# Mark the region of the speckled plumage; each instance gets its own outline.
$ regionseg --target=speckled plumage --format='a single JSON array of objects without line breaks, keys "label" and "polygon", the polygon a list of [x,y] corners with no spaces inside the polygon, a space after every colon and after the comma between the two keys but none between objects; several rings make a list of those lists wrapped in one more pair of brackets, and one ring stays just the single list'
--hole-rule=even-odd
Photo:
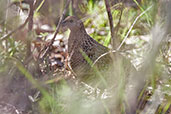
[{"label": "speckled plumage", "polygon": [[[106,47],[102,45],[89,36],[86,31],[82,22],[77,18],[73,16],[69,16],[63,21],[62,25],[68,27],[70,30],[71,31],[69,36],[68,43],[68,51],[70,59],[70,64],[74,72],[76,72],[76,74],[81,74],[81,75],[85,74],[90,73],[89,71],[91,68],[87,61],[83,55],[80,50],[82,50],[91,60],[93,62],[101,55],[109,51],[110,50]],[[103,59],[104,64],[109,60],[111,60],[112,59],[108,56],[109,57],[105,57],[104,61]]]}]

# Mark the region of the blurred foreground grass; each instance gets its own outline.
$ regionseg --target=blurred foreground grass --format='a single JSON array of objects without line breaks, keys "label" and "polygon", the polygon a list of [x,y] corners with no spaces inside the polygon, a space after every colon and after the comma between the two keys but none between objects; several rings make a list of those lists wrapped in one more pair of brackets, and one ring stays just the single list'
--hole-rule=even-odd
[{"label": "blurred foreground grass", "polygon": [[[41,114],[109,114],[113,114],[126,113],[125,100],[126,92],[125,94],[126,77],[119,76],[115,81],[120,83],[116,86],[108,87],[110,89],[100,89],[92,86],[84,82],[80,82],[74,81],[74,83],[64,79],[60,80],[58,83],[52,82],[44,87],[39,86],[46,82],[40,82],[34,79],[34,73],[30,74],[27,70],[24,65],[18,63],[17,67],[25,76],[42,94],[41,98],[38,101],[38,109]],[[128,56],[131,60],[133,65],[139,70],[142,66],[146,59],[143,59],[148,55],[153,44],[151,44],[152,40],[151,33],[152,28],[158,21],[162,20],[158,11],[159,7],[161,4],[155,0],[147,1],[149,0],[142,0],[141,4],[134,0],[136,7],[126,6],[122,3],[114,4],[111,9],[114,21],[114,26],[118,29],[115,36],[119,39],[120,43],[125,37],[130,28],[137,16],[143,12],[152,5],[152,8],[139,18],[128,36],[128,38],[124,44],[121,49],[124,55]],[[139,107],[139,109],[145,109],[140,113],[157,114],[165,114],[171,106],[171,69],[170,59],[171,49],[170,39],[165,41],[159,49],[159,52],[154,63],[150,60],[148,64],[154,64],[155,68],[151,68],[153,72],[148,73],[142,72],[141,75],[147,75],[151,78],[145,82],[147,83],[139,97],[139,101],[142,106]],[[86,12],[87,18],[84,22],[87,31],[93,38],[106,46],[110,47],[110,32],[108,19],[103,0],[98,1],[94,0],[85,1],[85,4],[79,6],[82,11]],[[20,41],[15,41],[15,36],[11,36],[7,41],[1,42],[0,47],[0,61],[1,59],[0,68],[0,76],[8,76],[8,72],[12,70],[10,69],[16,66],[15,62],[19,63],[24,61],[26,47],[24,43]],[[0,18],[0,34],[1,38],[6,32],[6,29],[12,30],[11,29],[8,22]],[[118,66],[120,70],[119,73],[122,74],[124,73],[122,66]],[[1,16],[6,15],[3,11],[4,7],[0,9]],[[13,60],[11,63],[9,58],[17,58],[17,61]],[[52,77],[53,73],[47,73],[48,77]],[[144,106],[144,103],[148,101],[147,106]],[[121,10],[123,10],[122,13],[121,20],[120,19]],[[37,15],[41,16],[38,10]],[[58,73],[54,75],[58,78]],[[0,2],[1,3],[5,3],[1,0]],[[36,15],[34,19],[38,18]],[[120,22],[119,26],[116,25],[121,21]],[[163,22],[161,21],[160,26]]]}]

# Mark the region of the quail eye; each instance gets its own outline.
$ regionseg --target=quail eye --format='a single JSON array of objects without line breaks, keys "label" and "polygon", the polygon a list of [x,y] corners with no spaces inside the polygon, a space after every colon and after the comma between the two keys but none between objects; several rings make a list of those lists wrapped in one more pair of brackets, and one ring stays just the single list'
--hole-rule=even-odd
[{"label": "quail eye", "polygon": [[72,21],[74,20],[70,20],[70,23],[74,22]]}]

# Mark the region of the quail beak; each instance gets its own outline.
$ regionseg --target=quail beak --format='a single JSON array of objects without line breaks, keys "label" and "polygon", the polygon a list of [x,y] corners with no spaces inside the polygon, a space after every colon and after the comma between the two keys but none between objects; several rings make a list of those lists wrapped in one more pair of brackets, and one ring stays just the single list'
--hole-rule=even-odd
[{"label": "quail beak", "polygon": [[61,24],[61,26],[62,28],[66,26],[66,20],[63,20]]},{"label": "quail beak", "polygon": [[67,29],[66,25],[66,21],[64,19],[61,23],[61,27],[60,25],[61,31],[65,31]]}]

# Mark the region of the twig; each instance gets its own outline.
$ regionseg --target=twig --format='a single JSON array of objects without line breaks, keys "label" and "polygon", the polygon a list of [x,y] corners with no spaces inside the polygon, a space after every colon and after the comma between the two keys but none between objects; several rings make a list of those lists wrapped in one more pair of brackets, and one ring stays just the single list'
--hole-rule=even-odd
[{"label": "twig", "polygon": [[101,55],[93,62],[92,67],[96,64],[99,60],[100,59],[104,56],[111,53],[115,53],[116,51],[117,50],[113,50],[108,52],[107,52]]},{"label": "twig", "polygon": [[41,59],[42,57],[43,59],[44,55],[45,57],[48,52],[50,48],[53,44],[57,35],[59,31],[60,26],[62,21],[63,20],[68,8],[69,4],[71,0],[68,0],[66,4],[63,12],[61,17],[60,18],[58,24],[56,28],[55,33],[48,47],[44,47],[46,48],[46,51],[45,49],[42,50],[41,51],[39,54],[38,58],[39,57],[40,57],[41,52],[45,51],[42,56]]},{"label": "twig", "polygon": [[[28,2],[30,10],[29,12],[30,16],[29,14],[28,27],[28,32],[32,31],[33,25],[33,19],[35,6],[36,0],[31,0]],[[29,36],[26,40],[27,51],[26,56],[26,62],[27,60],[31,54],[31,42]],[[28,33],[28,35],[29,35],[29,34]]]},{"label": "twig", "polygon": [[[24,26],[25,28],[25,26],[28,22],[29,21],[32,14],[32,12],[29,12],[28,16],[25,21],[25,22],[15,29],[13,30],[9,33],[0,38],[0,43],[5,40],[9,38],[10,35],[11,37],[11,35],[19,30],[21,30]],[[34,7],[34,6],[33,5],[33,7]]]},{"label": "twig", "polygon": [[[8,8],[6,9],[5,7],[6,11],[5,9],[6,14],[5,12],[5,18],[3,26],[6,25],[7,21],[6,21],[8,17],[9,8],[8,10]],[[4,27],[3,32],[4,30],[6,34],[7,31],[6,30],[6,27]],[[10,1],[8,0],[7,1],[7,7]]]},{"label": "twig", "polygon": [[26,25],[29,20],[29,16],[28,16],[24,23],[17,28],[12,31],[9,33],[0,38],[0,43],[5,40],[9,38],[9,36],[10,36],[14,33],[21,29]]},{"label": "twig", "polygon": [[34,8],[36,1],[37,0],[31,0],[29,4],[30,10],[30,16],[28,24],[28,30],[31,31],[33,27],[33,18],[34,12]]},{"label": "twig", "polygon": [[136,18],[130,28],[125,37],[117,49],[118,51],[124,43],[128,37],[132,29],[139,18],[143,15],[149,10],[151,9],[153,5],[151,5],[151,6],[146,9],[146,10],[136,17]]},{"label": "twig", "polygon": [[120,45],[117,49],[118,50],[113,50],[105,53],[101,55],[96,59],[92,65],[93,66],[97,63],[99,59],[108,54],[113,53],[119,51],[119,50],[123,44],[126,40],[133,27],[139,18],[144,14],[150,9],[151,9],[153,5],[152,5],[143,12],[135,19],[128,32],[124,39]]},{"label": "twig", "polygon": [[123,8],[123,4],[122,4],[120,12],[119,21],[116,26],[115,29],[115,37],[118,33],[118,32],[120,25],[122,17],[124,6]]},{"label": "twig", "polygon": [[109,2],[108,0],[105,0],[105,4],[108,16],[110,26],[111,36],[111,40],[112,48],[114,48],[116,43],[115,39],[114,38],[114,33],[113,20],[110,7]]}]

